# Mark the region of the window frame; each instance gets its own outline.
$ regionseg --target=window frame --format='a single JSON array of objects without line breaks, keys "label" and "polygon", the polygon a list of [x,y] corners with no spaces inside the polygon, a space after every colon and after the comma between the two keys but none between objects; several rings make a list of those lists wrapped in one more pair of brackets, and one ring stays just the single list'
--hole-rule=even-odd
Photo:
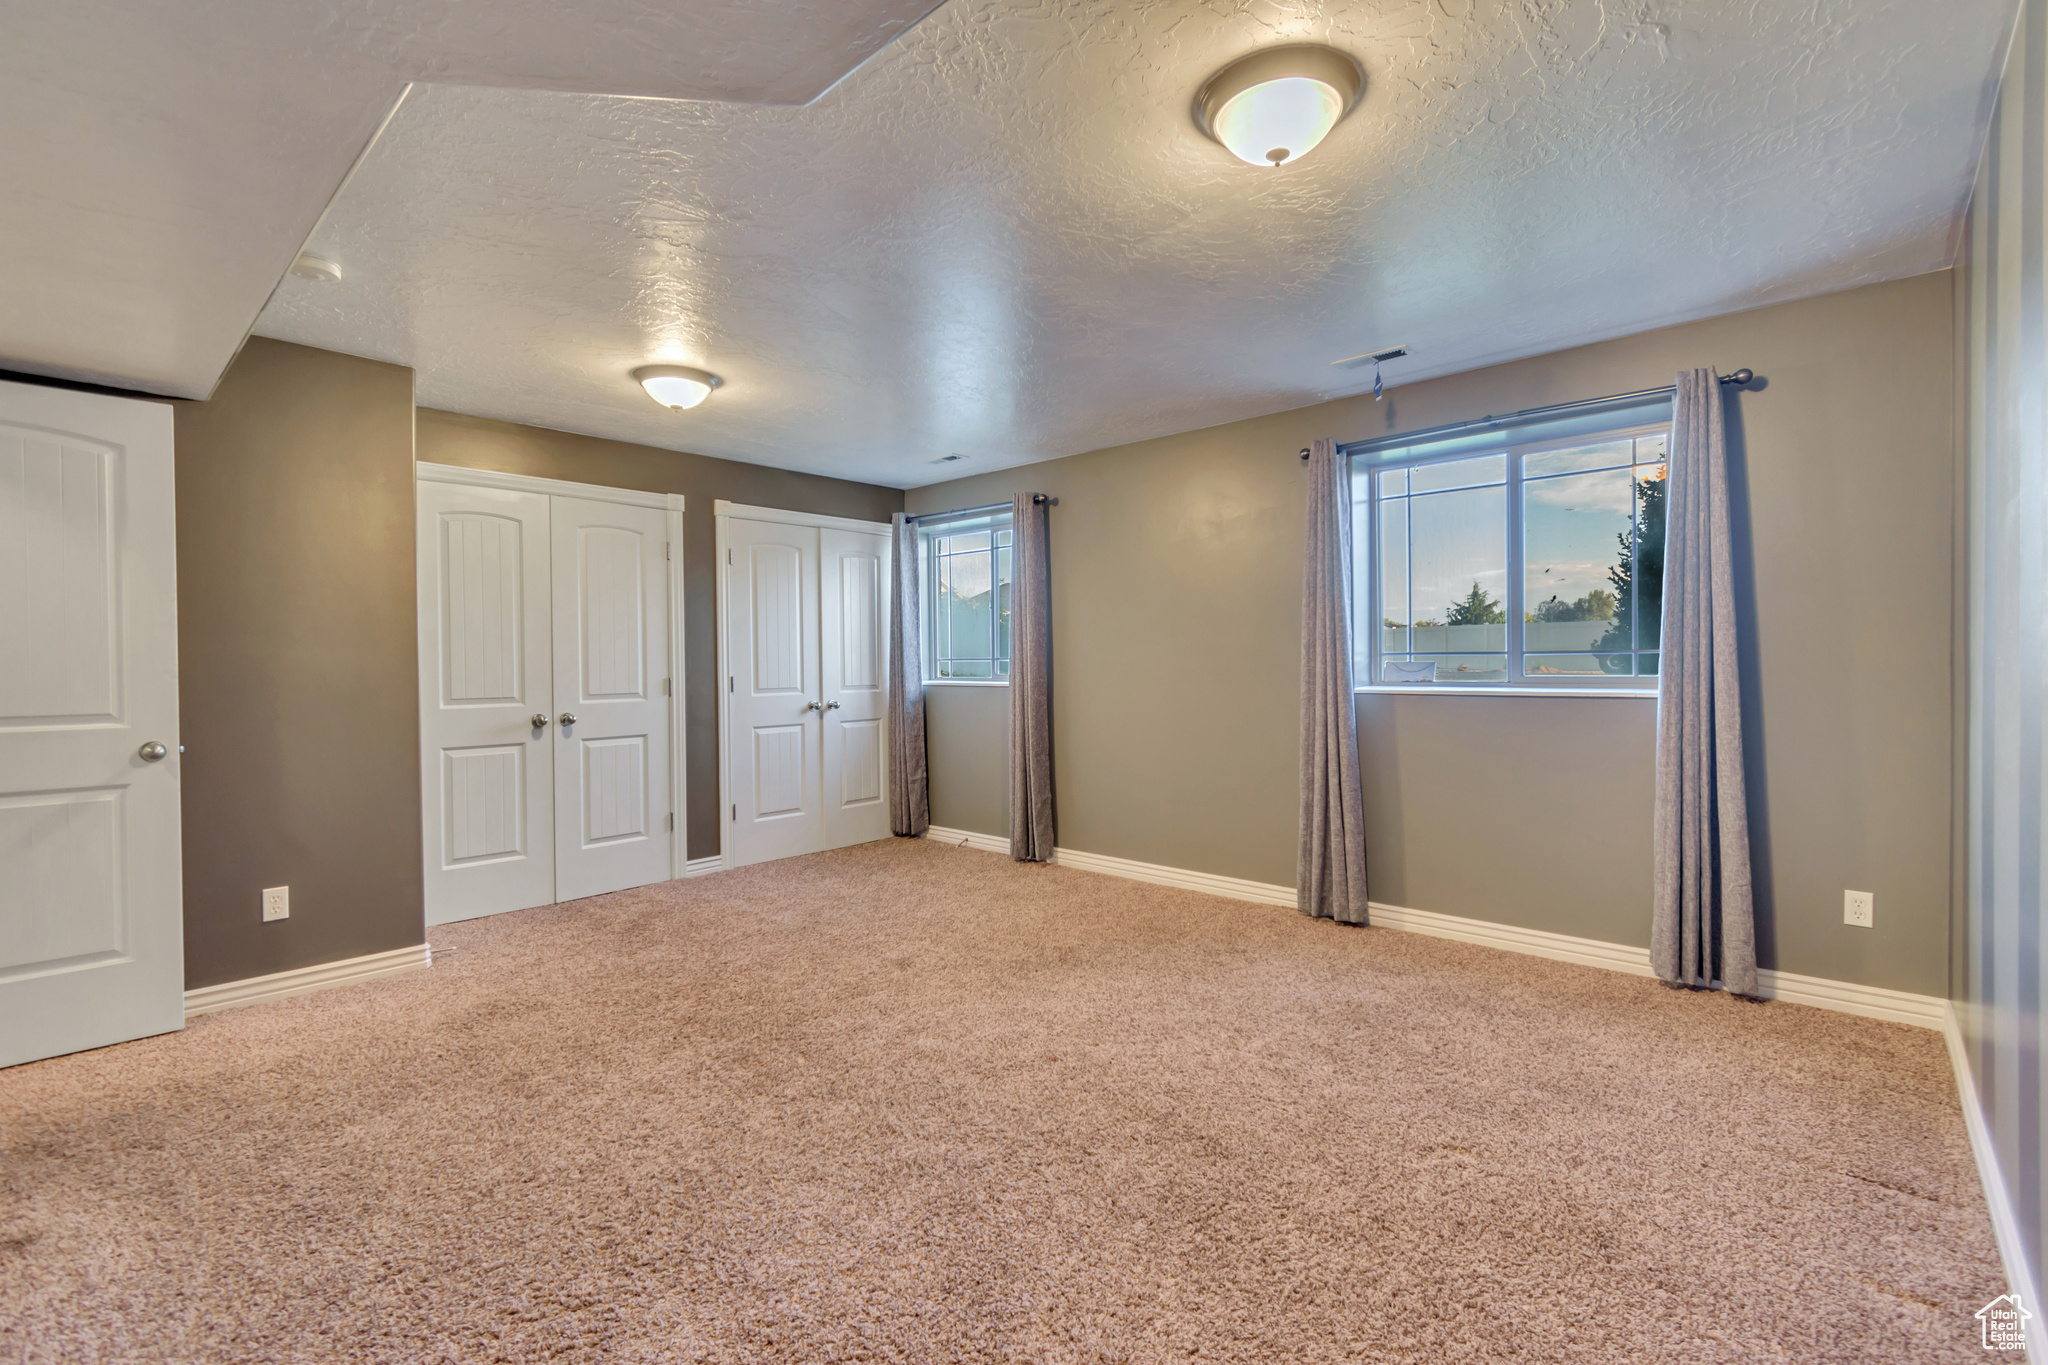
[{"label": "window frame", "polygon": [[[1658,696],[1662,672],[1653,677],[1596,678],[1581,675],[1553,681],[1526,675],[1525,627],[1524,460],[1527,456],[1661,434],[1666,437],[1666,479],[1670,478],[1672,424],[1668,419],[1516,442],[1510,438],[1485,446],[1397,460],[1372,461],[1367,454],[1344,450],[1352,491],[1360,474],[1365,472],[1368,497],[1352,500],[1354,557],[1362,547],[1367,557],[1368,603],[1356,601],[1357,568],[1347,595],[1355,640],[1362,624],[1367,633],[1365,680],[1354,679],[1354,692],[1426,695],[1616,696],[1640,698]],[[1380,473],[1400,469],[1412,469],[1495,455],[1506,455],[1505,499],[1507,584],[1503,604],[1506,613],[1508,677],[1486,682],[1387,683],[1383,679],[1384,633],[1374,624],[1383,618],[1384,567],[1380,551],[1381,517]],[[1355,523],[1361,515],[1367,520],[1363,536]]]},{"label": "window frame", "polygon": [[[956,516],[939,515],[917,522],[917,554],[919,581],[920,668],[923,686],[1008,687],[1010,655],[995,653],[1000,639],[1000,601],[999,550],[1009,550],[1014,580],[1015,549],[1014,514],[1010,509],[993,509]],[[1002,675],[980,678],[936,676],[938,660],[939,610],[936,589],[938,574],[936,541],[943,537],[986,530],[990,534],[991,604],[991,671],[1002,665]],[[1011,532],[1010,545],[1000,545],[996,539],[999,532]]]}]

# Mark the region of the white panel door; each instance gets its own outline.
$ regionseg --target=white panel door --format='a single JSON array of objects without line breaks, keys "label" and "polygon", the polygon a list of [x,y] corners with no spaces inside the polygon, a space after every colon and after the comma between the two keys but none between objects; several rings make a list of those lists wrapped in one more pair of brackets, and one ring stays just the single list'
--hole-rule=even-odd
[{"label": "white panel door", "polygon": [[431,926],[555,901],[553,697],[548,497],[530,493],[422,481],[418,486],[418,564],[426,921]]},{"label": "white panel door", "polygon": [[184,1022],[172,414],[169,405],[0,382],[0,1067],[178,1029]]},{"label": "white panel door", "polygon": [[734,518],[727,521],[728,550],[726,615],[729,724],[727,740],[731,793],[728,814],[733,866],[818,851],[822,846],[820,754],[818,529]]},{"label": "white panel door", "polygon": [[820,530],[822,753],[822,848],[837,848],[892,836],[885,784],[886,750],[885,745],[890,538],[828,527]]},{"label": "white panel door", "polygon": [[667,521],[662,510],[559,496],[552,501],[555,699],[556,703],[555,774],[556,900],[565,901],[665,880],[676,874],[671,866]]}]

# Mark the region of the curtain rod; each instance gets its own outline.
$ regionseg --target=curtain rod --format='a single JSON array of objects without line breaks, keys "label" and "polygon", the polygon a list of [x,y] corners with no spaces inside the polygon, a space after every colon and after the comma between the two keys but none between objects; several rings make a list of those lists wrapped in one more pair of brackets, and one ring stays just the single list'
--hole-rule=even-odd
[{"label": "curtain rod", "polygon": [[[906,521],[914,523],[929,519],[960,517],[1012,509],[1014,503],[1008,501],[999,503],[906,516]],[[1059,505],[1059,498],[1035,493],[1032,499],[1034,504],[1055,506]]]},{"label": "curtain rod", "polygon": [[[1501,416],[1491,416],[1398,434],[1401,438],[1418,442],[1465,430],[1506,424],[1535,417],[1675,394],[1675,385],[1528,409]],[[1724,376],[1717,376],[1721,384],[1742,387],[1754,378],[1753,370],[1745,367]],[[1310,448],[1303,448],[1298,455],[1304,461],[1310,457]]]}]

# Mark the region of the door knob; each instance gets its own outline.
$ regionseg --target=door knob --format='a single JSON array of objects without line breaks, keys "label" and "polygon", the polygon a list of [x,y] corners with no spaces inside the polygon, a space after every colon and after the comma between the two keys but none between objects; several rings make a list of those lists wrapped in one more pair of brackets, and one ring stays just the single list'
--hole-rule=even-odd
[{"label": "door knob", "polygon": [[530,718],[531,726],[536,729],[544,728],[549,722],[548,717],[543,713],[534,713]]},{"label": "door knob", "polygon": [[165,745],[160,742],[151,741],[144,744],[138,750],[139,755],[145,762],[156,762],[164,758],[168,751]]},{"label": "door knob", "polygon": [[828,711],[834,709],[839,709],[842,705],[837,701],[832,701],[825,704],[823,709]]},{"label": "door knob", "polygon": [[574,713],[566,711],[560,714],[559,721],[562,726],[573,726],[577,721],[577,717]]},{"label": "door knob", "polygon": [[821,711],[825,708],[819,703],[814,701],[807,703],[805,709],[807,712],[812,711]]}]

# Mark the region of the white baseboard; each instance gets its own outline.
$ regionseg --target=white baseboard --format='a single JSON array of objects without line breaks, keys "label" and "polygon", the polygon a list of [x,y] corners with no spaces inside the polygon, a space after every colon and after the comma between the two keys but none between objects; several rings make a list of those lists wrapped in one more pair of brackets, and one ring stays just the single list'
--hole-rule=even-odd
[{"label": "white baseboard", "polygon": [[185,993],[185,1015],[187,1019],[207,1013],[261,1003],[401,973],[431,966],[431,948],[425,944],[190,990]]},{"label": "white baseboard", "polygon": [[682,876],[686,878],[701,876],[724,870],[723,854],[687,860]]},{"label": "white baseboard", "polygon": [[1918,1026],[1940,1031],[1949,1006],[1947,999],[1767,969],[1759,969],[1759,990],[1763,997]]},{"label": "white baseboard", "polygon": [[[2035,1282],[2028,1266],[2017,1214],[2000,1167],[1961,1032],[1959,1019],[1953,1003],[1946,1001],[1941,1024],[1958,1089],[1969,1142],[1988,1206],[1995,1238],[2009,1291],[2031,1298]],[[2044,1347],[2044,1329],[2038,1314],[2027,1322],[2027,1358],[2041,1360]]]},{"label": "white baseboard", "polygon": [[943,827],[931,826],[922,837],[928,840],[1008,855],[1010,846],[1007,836],[999,836]]},{"label": "white baseboard", "polygon": [[[1656,976],[1646,948],[1476,920],[1372,902],[1370,910],[1372,924],[1437,936],[1646,977]],[[1767,998],[1939,1030],[1949,1003],[1946,999],[1768,969],[1758,969],[1758,995]]]},{"label": "white baseboard", "polygon": [[1646,977],[1654,975],[1646,949],[1621,944],[1489,922],[1441,913],[1373,902],[1369,906],[1370,923],[1374,925]]},{"label": "white baseboard", "polygon": [[[1646,977],[1654,976],[1646,948],[1484,921],[1471,918],[1374,902],[1369,909],[1374,926],[1412,932]],[[1759,995],[1767,998],[1940,1030],[1949,1002],[1941,998],[1767,969],[1759,971]],[[1294,908],[1298,901],[1293,887],[1168,867],[1059,847],[1052,861],[1063,866],[1261,904]],[[1007,854],[1008,839],[934,826],[925,837]]]},{"label": "white baseboard", "polygon": [[1053,862],[1062,866],[1261,904],[1294,908],[1298,902],[1294,887],[1187,870],[1064,848],[1056,848]]}]

